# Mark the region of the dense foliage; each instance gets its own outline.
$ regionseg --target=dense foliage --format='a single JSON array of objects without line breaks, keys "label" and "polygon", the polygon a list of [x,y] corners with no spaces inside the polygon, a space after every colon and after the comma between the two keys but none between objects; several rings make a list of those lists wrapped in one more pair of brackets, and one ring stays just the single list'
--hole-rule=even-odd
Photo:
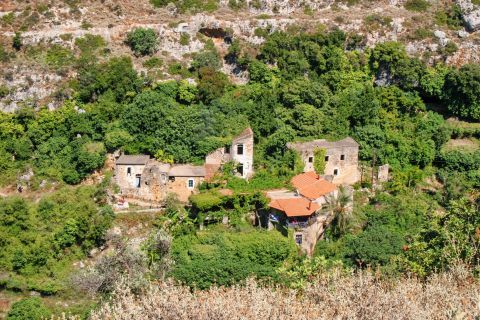
[{"label": "dense foliage", "polygon": [[[362,47],[358,36],[333,29],[330,33],[276,32],[265,35],[265,43],[253,52],[234,40],[224,60],[211,41],[206,43],[205,50],[194,55],[190,67],[173,62],[168,68],[169,72],[185,79],[158,82],[135,70],[129,57],[106,57],[101,49],[105,44],[99,37],[89,36],[75,40],[76,54],[54,45],[45,54],[46,63],[59,71],[67,64],[74,65],[79,75],[68,85],[72,95],[56,110],[22,108],[12,114],[0,113],[0,185],[26,182],[19,177],[32,172],[26,183],[31,191],[59,185],[64,187],[36,202],[18,197],[0,199],[0,269],[9,275],[0,285],[10,289],[35,290],[49,295],[61,289],[61,280],[73,259],[83,257],[86,251],[101,244],[112,217],[110,210],[102,207],[103,192],[95,187],[65,187],[64,184],[77,184],[104,166],[106,154],[120,149],[128,154],[145,153],[169,163],[200,163],[209,152],[230,142],[232,137],[250,125],[254,131],[256,175],[248,181],[234,177],[234,164],[225,165],[219,178],[201,186],[201,193],[191,197],[191,206],[186,208],[169,198],[163,215],[155,223],[174,234],[172,257],[176,262],[170,275],[192,287],[207,288],[213,285],[231,285],[251,276],[297,285],[289,275],[308,277],[337,263],[350,268],[374,267],[389,272],[411,271],[423,276],[457,262],[478,263],[478,206],[474,190],[480,187],[480,157],[478,149],[444,148],[451,138],[476,139],[480,131],[477,126],[452,127],[443,117],[454,115],[468,121],[480,119],[478,96],[480,70],[477,65],[468,65],[458,69],[442,65],[428,66],[418,58],[408,56],[404,47],[397,42],[385,42],[370,49]],[[370,165],[390,164],[392,179],[380,189],[358,190],[355,195],[354,211],[350,218],[335,219],[326,233],[326,241],[318,242],[315,261],[295,260],[297,250],[287,232],[265,232],[245,227],[245,217],[260,219],[252,214],[266,207],[267,199],[257,191],[287,187],[292,175],[303,170],[299,155],[286,147],[288,142],[323,138],[337,139],[351,136],[359,142],[363,187],[371,185]],[[137,55],[149,55],[156,51],[157,36],[153,30],[136,29],[127,36],[127,42]],[[247,84],[235,85],[220,70],[225,62],[250,75]],[[193,10],[206,4],[200,1],[173,1],[182,10]],[[323,151],[318,149],[316,168],[320,173],[325,165]],[[408,1],[411,10],[423,10],[425,1]],[[153,68],[162,62],[151,57],[143,65]],[[152,0],[157,6],[167,6],[168,2]],[[229,228],[217,225],[228,218]],[[208,229],[198,232],[199,225]],[[195,85],[186,78],[195,78]]]},{"label": "dense foliage", "polygon": [[284,261],[292,257],[296,250],[295,245],[287,238],[276,232],[259,231],[233,232],[227,232],[216,229],[206,232],[198,232],[196,236],[188,235],[176,238],[173,243],[172,254],[177,264],[172,274],[178,280],[192,287],[204,289],[214,285],[231,285],[243,280],[250,276],[255,276],[259,278],[277,278],[276,269],[280,267]]},{"label": "dense foliage", "polygon": [[31,202],[19,197],[11,197],[0,200],[0,269],[8,275],[1,280],[1,285],[11,289],[22,290],[35,290],[45,294],[52,294],[63,288],[66,275],[65,271],[73,259],[81,257],[89,250],[102,244],[104,240],[104,234],[109,227],[113,218],[113,213],[109,207],[99,208],[94,199],[102,199],[102,191],[95,187],[81,187],[75,189],[65,188],[43,198],[37,203]]},{"label": "dense foliage", "polygon": [[22,320],[26,319],[35,320],[40,320],[48,318],[50,316],[50,312],[48,310],[43,304],[41,299],[37,297],[32,297],[30,298],[26,298],[14,303],[11,308],[6,318],[8,320]]}]

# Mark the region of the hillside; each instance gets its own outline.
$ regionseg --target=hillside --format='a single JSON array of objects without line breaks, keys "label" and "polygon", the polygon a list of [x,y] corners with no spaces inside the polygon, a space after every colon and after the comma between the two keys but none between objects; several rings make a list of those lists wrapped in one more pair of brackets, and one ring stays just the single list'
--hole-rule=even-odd
[{"label": "hillside", "polygon": [[0,317],[9,320],[69,317],[76,319],[195,319],[320,318],[470,319],[478,315],[480,252],[480,120],[479,1],[415,0],[396,1],[350,0],[171,0],[46,0],[38,1],[4,0],[0,4]]},{"label": "hillside", "polygon": [[[3,79],[0,108],[10,112],[24,104],[36,106],[46,104],[53,108],[72,93],[68,89],[68,81],[77,71],[70,56],[79,54],[74,40],[87,34],[99,35],[107,42],[102,57],[132,54],[124,42],[126,33],[136,27],[147,27],[155,29],[160,36],[159,50],[154,56],[162,60],[161,66],[145,67],[145,58],[134,58],[135,70],[146,72],[160,80],[178,78],[169,67],[178,62],[189,65],[193,53],[204,49],[206,39],[213,38],[220,53],[226,53],[228,46],[222,39],[227,33],[229,38],[237,39],[249,46],[254,53],[264,40],[264,35],[277,30],[293,29],[309,31],[325,28],[337,27],[346,32],[361,35],[359,47],[369,47],[388,40],[400,41],[405,44],[409,55],[420,57],[431,64],[444,61],[455,66],[478,61],[478,32],[467,32],[463,27],[459,10],[452,1],[435,1],[427,7],[404,6],[404,1],[341,1],[327,0],[308,2],[262,0],[257,2],[237,1],[211,1],[210,5],[196,5],[194,1],[178,8],[172,6],[158,9],[146,0],[134,1],[87,1],[83,0],[30,2],[8,0],[0,3],[0,43],[4,45],[1,75]],[[226,64],[222,69],[236,82],[244,82],[247,75],[239,72],[235,66]],[[24,48],[19,53],[9,50],[14,34],[20,31]],[[47,50],[50,44],[56,45]]]}]

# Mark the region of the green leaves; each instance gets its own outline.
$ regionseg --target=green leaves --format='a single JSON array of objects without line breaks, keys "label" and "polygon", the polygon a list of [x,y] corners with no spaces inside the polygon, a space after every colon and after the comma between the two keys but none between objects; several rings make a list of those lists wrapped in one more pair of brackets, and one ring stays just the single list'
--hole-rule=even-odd
[{"label": "green leaves", "polygon": [[427,275],[435,271],[448,269],[451,266],[461,263],[476,267],[480,261],[480,253],[478,250],[480,243],[479,233],[480,223],[480,216],[478,206],[463,197],[461,200],[451,201],[447,212],[443,214],[436,214],[432,213],[428,222],[423,227],[422,231],[411,242],[406,253],[406,259],[405,263],[407,269],[423,276]]},{"label": "green leaves", "polygon": [[157,33],[152,29],[140,28],[136,28],[128,33],[125,42],[137,56],[142,56],[151,55],[156,52],[158,44]]},{"label": "green leaves", "polygon": [[480,100],[478,93],[480,90],[480,66],[475,64],[467,64],[458,69],[453,69],[446,75],[444,87],[444,101],[451,113],[462,118],[480,121]]},{"label": "green leaves", "polygon": [[279,277],[275,271],[286,260],[292,257],[296,251],[293,241],[277,232],[253,231],[239,233],[216,230],[201,232],[196,236],[185,236],[174,239],[172,249],[172,255],[176,263],[172,275],[178,280],[189,286],[201,289],[205,289],[213,285],[231,285],[244,280],[250,276],[266,279]]}]

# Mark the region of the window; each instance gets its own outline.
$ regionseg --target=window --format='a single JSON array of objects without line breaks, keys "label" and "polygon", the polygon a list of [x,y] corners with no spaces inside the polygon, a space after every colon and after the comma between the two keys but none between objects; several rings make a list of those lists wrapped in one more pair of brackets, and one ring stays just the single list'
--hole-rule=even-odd
[{"label": "window", "polygon": [[338,169],[334,169],[333,174],[335,176],[339,175],[338,174]]},{"label": "window", "polygon": [[127,176],[131,176],[131,167],[128,167],[127,170]]},{"label": "window", "polygon": [[230,145],[227,145],[225,148],[225,154],[230,154]]},{"label": "window", "polygon": [[340,157],[340,160],[345,160],[345,156],[343,153]]},{"label": "window", "polygon": [[296,234],[295,236],[295,240],[296,244],[300,245],[302,244],[302,240],[303,240],[302,234]]},{"label": "window", "polygon": [[243,178],[244,172],[244,168],[243,163],[239,163],[237,167],[237,171],[239,175],[240,174]]},{"label": "window", "polygon": [[308,162],[311,163],[313,162],[313,157],[308,157]]},{"label": "window", "polygon": [[137,174],[135,178],[135,186],[136,188],[140,188],[141,184],[141,175],[139,174]]},{"label": "window", "polygon": [[328,162],[329,160],[329,156],[325,156],[325,162]]},{"label": "window", "polygon": [[194,187],[194,179],[188,179],[188,183],[187,184],[188,188],[193,189]]},{"label": "window", "polygon": [[244,148],[243,144],[238,144],[237,147],[237,154],[239,155],[243,155]]}]

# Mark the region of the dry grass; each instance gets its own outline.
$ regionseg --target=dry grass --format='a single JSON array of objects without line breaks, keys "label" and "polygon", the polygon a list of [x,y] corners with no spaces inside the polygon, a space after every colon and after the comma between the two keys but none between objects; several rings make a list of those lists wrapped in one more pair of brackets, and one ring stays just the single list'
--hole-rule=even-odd
[{"label": "dry grass", "polygon": [[322,277],[313,281],[305,291],[300,292],[292,290],[259,286],[251,279],[244,287],[220,288],[213,288],[207,291],[192,292],[187,288],[167,282],[152,285],[140,296],[134,295],[124,284],[118,287],[110,302],[104,304],[92,314],[91,320],[110,319],[206,319],[356,319],[473,319],[480,314],[480,283],[471,277],[471,273],[464,268],[458,268],[452,272],[435,275],[425,282],[414,278],[404,278],[397,280],[380,280],[370,273],[364,272],[347,276],[338,274]]}]

